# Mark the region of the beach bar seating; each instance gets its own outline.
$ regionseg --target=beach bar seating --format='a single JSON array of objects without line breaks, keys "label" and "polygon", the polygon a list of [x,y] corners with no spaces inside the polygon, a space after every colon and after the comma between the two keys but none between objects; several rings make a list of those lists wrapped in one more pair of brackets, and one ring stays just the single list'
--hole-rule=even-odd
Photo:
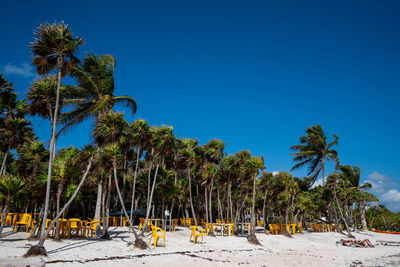
[{"label": "beach bar seating", "polygon": [[72,218],[68,220],[68,228],[67,226],[68,232],[68,238],[70,238],[73,231],[75,231],[75,236],[78,237],[82,232],[82,221],[80,219],[74,218]]},{"label": "beach bar seating", "polygon": [[197,240],[197,237],[201,237],[202,239],[202,243],[204,243],[203,237],[204,233],[204,230],[201,228],[197,226],[190,226],[191,231],[190,242],[192,238],[193,235],[194,241],[193,239],[193,244],[196,244]]},{"label": "beach bar seating", "polygon": [[[158,242],[159,238],[163,238],[164,240],[164,248],[165,246],[165,236],[166,232],[160,228],[155,226],[151,226],[152,232],[152,234],[149,241],[149,246],[152,239],[153,237],[154,239],[154,247],[156,247]],[[159,234],[160,232],[161,234],[161,235]]]},{"label": "beach bar seating", "polygon": [[31,223],[31,215],[29,214],[23,214],[20,220],[15,223],[13,228],[13,232],[17,229],[19,229],[16,227],[23,226],[24,226],[24,229],[27,233]]},{"label": "beach bar seating", "polygon": [[97,235],[97,226],[99,222],[99,220],[94,220],[90,222],[85,223],[87,224],[86,225],[84,233],[84,238],[89,238],[89,232],[91,237],[92,237]]}]

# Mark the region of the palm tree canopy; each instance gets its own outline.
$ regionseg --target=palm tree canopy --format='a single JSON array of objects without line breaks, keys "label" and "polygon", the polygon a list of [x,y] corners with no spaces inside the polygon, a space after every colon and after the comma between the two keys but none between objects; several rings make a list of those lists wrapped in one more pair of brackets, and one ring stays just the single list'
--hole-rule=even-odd
[{"label": "palm tree canopy", "polygon": [[327,142],[325,133],[320,125],[314,125],[306,129],[306,136],[300,136],[300,145],[293,145],[290,149],[299,151],[289,155],[294,156],[293,160],[298,163],[293,166],[291,170],[294,170],[302,167],[305,165],[309,165],[308,170],[308,175],[312,174],[311,179],[311,185],[314,183],[322,169],[324,168],[324,161],[325,159],[336,163],[336,169],[339,165],[338,152],[332,148],[333,145],[337,145],[339,137],[333,133],[334,140],[328,144]]},{"label": "palm tree canopy", "polygon": [[124,118],[124,114],[120,112],[115,112],[109,111],[99,117],[96,121],[96,126],[93,132],[93,137],[96,144],[101,147],[120,142],[121,137],[124,136],[124,133],[128,124]]},{"label": "palm tree canopy", "polygon": [[73,91],[74,97],[65,100],[64,104],[72,106],[72,110],[61,115],[60,121],[66,125],[59,131],[58,135],[70,127],[78,124],[88,118],[95,118],[112,109],[116,103],[120,103],[131,109],[133,114],[135,114],[137,109],[136,101],[132,98],[128,96],[114,96],[114,78],[115,58],[110,55],[103,55],[99,56],[94,54],[90,54],[84,58],[83,62],[79,66],[72,68],[71,73],[74,78],[76,78],[78,85],[74,86],[70,85],[66,86],[66,91]]},{"label": "palm tree canopy", "polygon": [[31,52],[35,55],[32,64],[36,66],[37,72],[41,75],[48,73],[60,67],[63,78],[68,73],[72,66],[79,62],[79,61],[74,54],[77,50],[79,46],[84,44],[82,37],[75,37],[67,24],[62,23],[42,24],[34,31],[35,39],[30,45]]}]

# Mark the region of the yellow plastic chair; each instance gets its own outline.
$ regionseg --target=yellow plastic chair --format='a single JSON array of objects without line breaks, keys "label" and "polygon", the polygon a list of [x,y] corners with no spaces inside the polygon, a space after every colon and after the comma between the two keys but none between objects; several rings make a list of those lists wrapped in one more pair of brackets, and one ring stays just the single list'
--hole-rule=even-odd
[{"label": "yellow plastic chair", "polygon": [[303,233],[303,227],[301,222],[298,222],[297,227],[298,231],[301,233]]},{"label": "yellow plastic chair", "polygon": [[5,220],[5,225],[8,226],[13,225],[13,221],[14,213],[8,213]]},{"label": "yellow plastic chair", "polygon": [[187,226],[191,226],[192,224],[192,219],[190,218],[186,219],[185,220],[185,225]]},{"label": "yellow plastic chair", "polygon": [[140,231],[145,222],[145,218],[139,218],[139,226],[138,227]]},{"label": "yellow plastic chair", "polygon": [[31,223],[31,215],[29,214],[23,214],[23,215],[20,220],[15,223],[13,229],[13,233],[17,227],[21,225],[25,226],[24,227],[24,229],[27,233],[29,228],[29,227]]},{"label": "yellow plastic chair", "polygon": [[99,222],[99,220],[93,220],[95,221],[88,222],[86,226],[86,230],[84,234],[84,237],[87,238],[89,237],[89,232],[91,237],[93,237],[93,233],[95,237],[96,235],[97,237],[97,226]]},{"label": "yellow plastic chair", "polygon": [[222,223],[221,219],[216,219],[216,223],[220,223],[221,224]]},{"label": "yellow plastic chair", "polygon": [[122,222],[122,226],[127,226],[128,224],[128,219],[125,217],[124,217]]},{"label": "yellow plastic chair", "polygon": [[[148,244],[150,245],[151,240],[154,236],[154,247],[158,246],[157,245],[158,240],[159,238],[163,238],[164,240],[164,248],[165,246],[165,234],[166,232],[160,228],[155,226],[153,226],[151,227],[152,231],[152,235],[151,236]],[[157,233],[161,232],[162,234],[160,235]]]},{"label": "yellow plastic chair", "polygon": [[72,231],[75,231],[75,235],[76,237],[79,236],[79,232],[81,232],[82,228],[82,223],[80,219],[74,218],[72,218],[68,220],[68,238],[72,237],[71,236]]},{"label": "yellow plastic chair", "polygon": [[296,225],[294,224],[287,224],[287,231],[288,233],[292,232],[292,235],[295,235],[296,229]]},{"label": "yellow plastic chair", "polygon": [[178,225],[178,219],[174,219],[173,222],[173,230],[175,233],[175,230]]},{"label": "yellow plastic chair", "polygon": [[[202,243],[204,244],[203,236],[204,234],[204,230],[202,228],[195,226],[190,226],[191,230],[190,242],[193,235],[194,238],[193,243],[194,244],[196,244],[197,240],[197,237],[201,237],[202,239]],[[199,233],[197,232],[198,230],[199,232]]]},{"label": "yellow plastic chair", "polygon": [[224,227],[223,231],[229,236],[231,236],[231,235],[233,231],[233,224],[226,224],[228,225],[224,225]]}]

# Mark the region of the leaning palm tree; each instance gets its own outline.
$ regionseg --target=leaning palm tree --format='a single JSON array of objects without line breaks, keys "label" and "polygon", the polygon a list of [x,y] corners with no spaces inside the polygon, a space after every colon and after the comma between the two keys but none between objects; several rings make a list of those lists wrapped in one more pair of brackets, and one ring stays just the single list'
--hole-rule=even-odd
[{"label": "leaning palm tree", "polygon": [[[64,103],[71,106],[71,110],[62,114],[60,121],[65,124],[58,133],[57,137],[68,129],[80,123],[89,118],[97,119],[105,113],[113,108],[115,104],[123,104],[132,110],[132,114],[135,114],[137,107],[135,100],[128,96],[115,96],[114,93],[115,88],[114,83],[114,71],[116,62],[114,57],[110,55],[103,55],[99,56],[94,54],[90,54],[84,58],[82,63],[78,66],[72,68],[71,73],[79,84],[75,86],[70,85],[66,86],[66,91],[73,91],[73,97],[68,96]],[[98,202],[96,205],[95,219],[100,219],[100,203]],[[101,183],[98,183],[98,195],[102,192],[101,187]],[[100,201],[101,196],[98,196],[98,201]]]},{"label": "leaning palm tree", "polygon": [[325,165],[326,161],[333,161],[336,165],[336,169],[339,165],[338,154],[336,150],[332,149],[333,146],[338,144],[339,137],[333,133],[334,140],[327,144],[326,136],[321,126],[317,124],[306,129],[306,136],[300,136],[300,145],[295,145],[289,148],[293,150],[298,150],[298,152],[292,153],[289,155],[294,156],[293,160],[298,163],[293,166],[291,170],[294,170],[304,166],[305,165],[309,165],[309,170],[308,175],[311,175],[310,185],[312,185],[316,180],[322,170],[322,181],[325,186]]},{"label": "leaning palm tree", "polygon": [[[50,196],[52,165],[55,153],[56,131],[56,127],[59,108],[60,91],[62,78],[68,73],[72,66],[76,64],[79,60],[74,55],[80,45],[84,43],[82,38],[74,36],[67,24],[62,23],[42,24],[34,31],[35,39],[30,45],[31,52],[33,53],[34,57],[32,64],[36,66],[37,72],[41,75],[49,73],[55,70],[57,73],[57,87],[56,100],[53,114],[51,138],[50,141],[50,152],[46,190],[45,207],[42,221],[46,221],[48,212]],[[42,224],[42,238],[45,233],[46,224]]]}]

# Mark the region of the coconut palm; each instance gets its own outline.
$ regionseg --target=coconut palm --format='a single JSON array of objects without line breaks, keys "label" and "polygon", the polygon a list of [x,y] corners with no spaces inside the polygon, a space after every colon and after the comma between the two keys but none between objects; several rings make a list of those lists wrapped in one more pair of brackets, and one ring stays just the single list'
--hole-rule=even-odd
[{"label": "coconut palm", "polygon": [[22,179],[17,176],[11,175],[12,174],[8,174],[0,178],[0,199],[4,200],[4,206],[2,212],[2,219],[0,229],[0,234],[1,234],[4,227],[6,218],[9,208],[10,202],[20,194],[23,192],[25,184]]},{"label": "coconut palm", "polygon": [[[53,113],[52,128],[50,143],[50,152],[46,193],[45,205],[43,221],[46,222],[49,204],[51,183],[52,166],[52,162],[54,158],[56,139],[55,141],[57,119],[58,115],[61,83],[62,78],[68,73],[72,66],[76,64],[79,60],[74,55],[80,45],[84,43],[82,38],[74,36],[67,24],[62,23],[42,24],[34,31],[35,39],[29,46],[34,57],[32,64],[36,66],[37,72],[41,75],[49,73],[55,70],[57,73],[57,83],[56,100]],[[42,224],[42,238],[45,231],[45,224]]]},{"label": "coconut palm", "polygon": [[[143,235],[145,230],[146,230],[148,218],[149,218],[154,191],[157,178],[158,171],[160,166],[165,166],[165,158],[172,154],[176,144],[176,139],[173,133],[173,127],[164,125],[160,127],[151,127],[152,135],[152,139],[149,146],[151,147],[150,159],[152,162],[151,166],[155,161],[156,167],[150,194],[147,199],[147,206],[145,222],[145,226],[140,234]],[[149,168],[149,177],[150,179],[151,168]],[[148,180],[148,181],[150,185],[150,180]]]},{"label": "coconut palm", "polygon": [[196,155],[195,150],[198,145],[198,141],[194,139],[187,138],[183,138],[185,139],[182,139],[182,150],[181,148],[179,152],[180,154],[180,160],[186,167],[187,173],[187,177],[189,184],[189,198],[193,219],[194,217],[195,223],[197,226],[197,219],[193,204],[192,193],[192,181],[191,170],[193,166],[194,163],[195,165]]},{"label": "coconut palm", "polygon": [[[121,193],[119,189],[117,177],[117,162],[120,157],[120,151],[119,144],[121,139],[124,135],[128,124],[125,120],[122,113],[116,113],[109,111],[97,119],[96,123],[96,127],[93,133],[93,136],[97,145],[101,148],[103,148],[105,154],[109,156],[112,160],[113,172],[114,180],[118,195],[124,214],[128,221],[131,230],[134,234],[135,238],[135,245],[143,248],[147,246],[145,242],[140,239],[136,231],[133,227],[133,224],[128,215],[125,208],[124,202],[122,198]],[[109,187],[109,193],[110,191],[110,185]]]},{"label": "coconut palm", "polygon": [[[135,100],[128,96],[115,96],[114,93],[115,88],[114,83],[114,70],[116,62],[114,57],[110,55],[103,55],[99,56],[94,54],[90,54],[84,58],[82,63],[78,66],[72,68],[71,72],[73,76],[79,82],[77,86],[67,85],[65,90],[73,92],[73,97],[69,97],[64,103],[71,106],[71,110],[62,114],[60,121],[65,124],[56,136],[58,136],[70,128],[80,123],[86,119],[91,118],[97,119],[105,113],[113,108],[115,104],[123,104],[130,108],[133,115],[136,111],[137,107]],[[95,219],[100,219],[100,204],[98,202],[96,205]],[[98,185],[98,199],[100,202],[101,196],[101,182]]]},{"label": "coconut palm", "polygon": [[289,155],[294,156],[293,160],[298,163],[293,166],[291,170],[297,169],[305,165],[309,165],[309,170],[308,175],[311,175],[310,186],[314,183],[318,176],[322,170],[322,181],[325,185],[325,161],[333,161],[336,165],[336,169],[339,165],[339,161],[336,150],[332,149],[333,146],[338,144],[339,137],[333,133],[334,140],[327,144],[326,136],[321,126],[317,124],[306,129],[306,136],[300,136],[300,145],[295,145],[289,148],[293,150],[298,150],[299,152],[292,153]]},{"label": "coconut palm", "polygon": [[130,219],[132,220],[135,197],[136,182],[139,163],[139,159],[143,150],[147,147],[151,139],[151,135],[150,128],[146,121],[143,119],[138,119],[130,124],[127,134],[126,138],[132,141],[132,143],[136,148],[136,161],[133,179],[132,194],[131,202]]}]

